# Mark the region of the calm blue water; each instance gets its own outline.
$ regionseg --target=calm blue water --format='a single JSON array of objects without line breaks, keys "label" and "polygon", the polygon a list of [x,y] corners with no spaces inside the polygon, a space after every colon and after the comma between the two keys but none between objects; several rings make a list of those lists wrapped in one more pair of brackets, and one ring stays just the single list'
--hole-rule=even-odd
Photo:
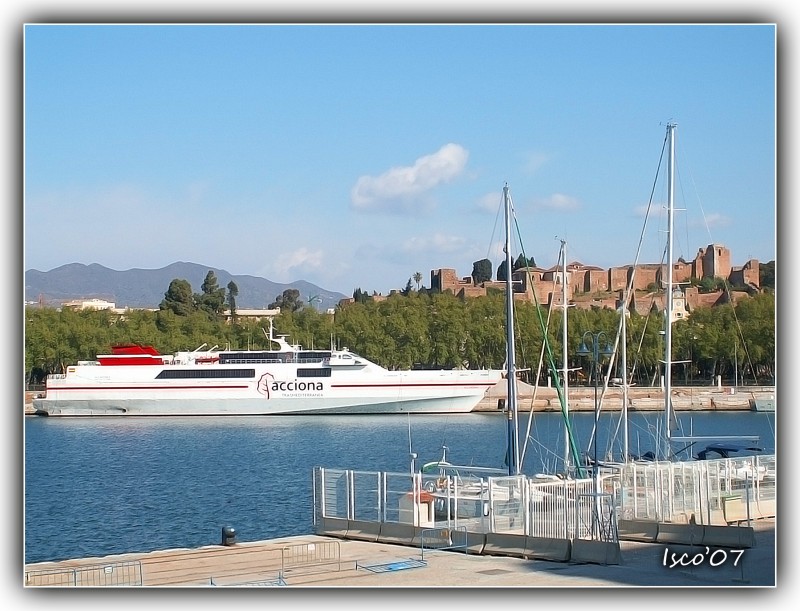
[{"label": "calm blue water", "polygon": [[[409,438],[420,463],[440,458],[442,445],[448,445],[448,458],[452,463],[503,467],[507,425],[503,414],[472,414],[453,416],[333,416],[166,418],[25,418],[25,563],[220,543],[222,526],[234,526],[239,542],[310,533],[312,529],[312,471],[314,466],[362,470],[407,472],[409,468]],[[774,413],[692,413],[691,426],[695,434],[760,434],[762,447],[774,449]],[[563,434],[559,414],[536,414],[531,432],[547,449],[531,445],[522,470],[530,474],[549,469],[562,454]],[[632,452],[652,450],[652,433],[657,427],[655,415],[634,414],[630,420],[630,446]],[[587,449],[594,414],[575,414],[575,428],[579,446]],[[601,416],[600,449],[605,447],[619,421],[618,414]],[[527,428],[528,414],[521,414],[521,430]],[[686,432],[691,418],[682,416]]]}]

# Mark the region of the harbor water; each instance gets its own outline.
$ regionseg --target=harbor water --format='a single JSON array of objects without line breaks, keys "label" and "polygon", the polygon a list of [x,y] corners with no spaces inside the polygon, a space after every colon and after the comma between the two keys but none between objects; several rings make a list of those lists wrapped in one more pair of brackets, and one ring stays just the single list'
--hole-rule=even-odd
[{"label": "harbor water", "polygon": [[[233,527],[238,542],[312,533],[312,473],[314,466],[372,471],[409,472],[411,451],[417,454],[417,469],[424,462],[438,460],[445,445],[450,463],[503,467],[508,426],[503,413],[475,413],[459,415],[303,416],[248,417],[53,418],[25,417],[24,466],[24,549],[25,563],[173,548],[191,548],[220,543],[222,528]],[[758,435],[760,446],[771,453],[775,447],[775,413],[743,412],[695,412],[679,414],[684,435]],[[535,414],[527,437],[528,414],[520,414],[520,448],[528,437],[522,471],[528,474],[552,471],[563,455],[564,431],[560,413]],[[653,438],[661,433],[658,414],[636,412],[629,417],[629,451],[640,454],[653,449]],[[621,449],[619,413],[601,414],[598,439],[600,454]],[[594,422],[591,412],[573,415],[574,432],[578,447],[588,449]]]}]

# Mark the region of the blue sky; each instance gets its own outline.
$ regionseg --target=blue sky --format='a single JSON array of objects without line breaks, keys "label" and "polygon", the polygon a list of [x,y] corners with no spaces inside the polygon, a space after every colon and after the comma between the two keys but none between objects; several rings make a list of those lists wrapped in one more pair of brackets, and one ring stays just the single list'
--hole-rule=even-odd
[{"label": "blue sky", "polygon": [[668,120],[677,123],[677,184],[674,256],[689,259],[711,242],[728,246],[735,266],[754,258],[764,262],[776,259],[776,117],[775,28],[771,25],[374,25],[336,25],[28,25],[24,30],[24,268],[46,271],[68,263],[97,263],[113,269],[159,268],[181,260],[287,283],[301,279],[349,296],[355,288],[383,293],[402,288],[416,271],[429,287],[431,269],[448,267],[467,277],[474,261],[489,257],[496,268],[501,260],[502,218],[497,215],[504,183],[509,185],[526,254],[544,268],[556,264],[561,239],[566,240],[569,260],[606,267],[633,263],[641,237],[640,262],[659,262],[664,247],[663,180],[657,185],[645,235],[643,210],[649,203]]}]

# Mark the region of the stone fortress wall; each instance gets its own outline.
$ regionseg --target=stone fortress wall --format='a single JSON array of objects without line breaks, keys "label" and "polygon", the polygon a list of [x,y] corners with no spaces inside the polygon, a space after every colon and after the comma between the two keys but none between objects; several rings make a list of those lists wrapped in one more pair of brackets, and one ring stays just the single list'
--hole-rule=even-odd
[{"label": "stone fortress wall", "polygon": [[[641,295],[652,285],[662,286],[662,279],[666,282],[666,266],[662,264],[641,264],[604,269],[572,261],[566,265],[567,300],[579,307],[603,307],[616,308],[624,290],[633,276],[633,289],[639,293],[633,300],[631,308],[643,314],[655,306],[661,312],[665,307],[663,290]],[[753,258],[740,267],[732,267],[730,250],[720,244],[710,244],[704,249],[700,248],[694,260],[686,261],[681,258],[673,266],[673,283],[688,283],[691,279],[724,278],[734,285],[744,285],[759,289],[759,261]],[[512,276],[515,286],[515,299],[535,301],[540,305],[553,306],[562,304],[564,274],[560,265],[549,269],[530,267],[514,271]],[[461,297],[475,297],[485,295],[490,288],[505,289],[505,282],[491,281],[476,284],[470,276],[459,278],[454,269],[442,268],[431,271],[431,289],[450,292]],[[673,299],[677,317],[699,306],[712,306],[727,301],[727,296],[721,291],[701,294],[697,287],[684,286],[680,298]]]}]

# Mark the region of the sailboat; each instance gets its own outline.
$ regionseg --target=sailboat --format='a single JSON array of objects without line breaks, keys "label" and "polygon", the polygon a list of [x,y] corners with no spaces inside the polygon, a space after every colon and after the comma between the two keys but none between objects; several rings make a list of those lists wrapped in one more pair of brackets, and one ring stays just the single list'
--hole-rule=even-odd
[{"label": "sailboat", "polygon": [[[458,512],[459,517],[476,517],[487,508],[485,501],[488,483],[486,478],[503,476],[520,479],[522,475],[522,457],[520,451],[519,426],[519,404],[517,382],[514,293],[512,269],[512,249],[511,244],[513,211],[509,188],[505,183],[503,190],[503,200],[505,227],[504,259],[506,272],[505,285],[505,311],[506,351],[505,376],[507,384],[506,411],[507,415],[505,471],[492,467],[454,465],[447,461],[445,445],[440,460],[423,464],[421,472],[427,475],[435,474],[437,479],[426,482],[425,490],[435,498],[434,505],[439,515],[446,513],[449,506],[452,515]],[[565,473],[571,457],[579,475],[584,475],[578,461],[578,451],[572,436],[569,422],[566,389],[566,364],[565,360],[563,389],[556,374],[556,387],[560,398],[565,425]],[[498,493],[508,501],[520,501],[522,486],[510,483],[508,487]],[[551,370],[556,371],[547,342],[547,334],[543,333],[545,348]],[[453,508],[456,491],[461,509]],[[565,309],[564,340],[566,347],[566,313]],[[566,285],[566,268],[562,282]],[[566,291],[563,299],[566,305]]]},{"label": "sailboat", "polygon": [[674,321],[674,300],[682,294],[681,289],[675,285],[673,274],[673,230],[674,220],[675,164],[676,124],[670,121],[667,125],[668,149],[667,241],[667,250],[666,281],[664,285],[665,301],[664,356],[664,420],[662,429],[664,436],[663,445],[656,455],[665,460],[674,460],[677,454],[674,450],[674,443],[686,443],[690,447],[700,441],[730,442],[732,440],[758,442],[758,436],[737,435],[733,436],[684,436],[676,433],[677,420],[675,417],[672,402],[672,325]]},{"label": "sailboat", "polygon": [[506,266],[506,305],[505,309],[506,329],[506,362],[507,398],[506,407],[508,416],[506,435],[506,471],[493,467],[482,467],[459,465],[454,465],[447,461],[446,453],[447,447],[443,446],[442,459],[424,464],[420,472],[428,475],[435,474],[437,479],[426,482],[425,489],[434,499],[434,507],[438,516],[480,517],[488,506],[485,501],[488,483],[486,477],[511,476],[520,476],[519,438],[518,431],[518,404],[516,378],[513,289],[511,269],[511,203],[507,183],[503,189],[503,196],[505,216],[505,241],[504,250]]},{"label": "sailboat", "polygon": [[[662,277],[664,294],[663,361],[663,409],[652,452],[639,457],[633,457],[629,454],[627,428],[627,411],[622,409],[625,420],[623,458],[621,462],[608,461],[604,466],[616,471],[616,509],[619,532],[636,538],[645,533],[648,540],[656,540],[662,530],[668,532],[669,542],[693,543],[697,541],[697,524],[724,525],[736,520],[736,516],[752,517],[774,515],[775,495],[774,480],[767,481],[767,475],[775,464],[774,456],[763,455],[752,459],[708,460],[729,452],[731,440],[752,441],[758,437],[743,435],[683,435],[674,411],[672,380],[672,326],[677,318],[675,301],[683,296],[673,277],[673,244],[676,124],[669,122],[664,145],[668,153],[666,261]],[[634,284],[631,276],[621,304],[620,330],[616,339],[622,338],[624,355],[626,336],[627,310]],[[694,456],[684,452],[702,441],[713,442]],[[623,357],[623,408],[627,408],[627,371]],[[616,348],[603,383],[605,392],[614,362]],[[708,532],[707,546],[715,541],[713,533]]]}]

